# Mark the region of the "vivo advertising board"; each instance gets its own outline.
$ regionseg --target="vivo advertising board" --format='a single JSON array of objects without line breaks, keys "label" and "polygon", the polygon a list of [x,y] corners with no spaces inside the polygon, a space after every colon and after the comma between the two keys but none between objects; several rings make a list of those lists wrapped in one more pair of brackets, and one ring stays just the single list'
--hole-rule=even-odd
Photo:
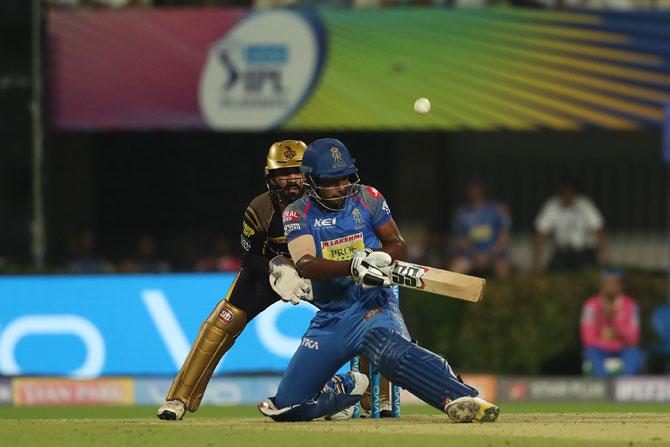
[{"label": "vivo advertising board", "polygon": [[[52,276],[0,278],[0,375],[56,375],[91,379],[103,375],[173,375],[179,369],[199,331],[200,326],[220,299],[224,297],[234,278],[233,274],[185,274],[177,275]],[[301,337],[317,309],[305,303],[295,306],[280,301],[269,308],[250,323],[220,363],[216,373],[264,371],[282,372],[300,343]]]}]

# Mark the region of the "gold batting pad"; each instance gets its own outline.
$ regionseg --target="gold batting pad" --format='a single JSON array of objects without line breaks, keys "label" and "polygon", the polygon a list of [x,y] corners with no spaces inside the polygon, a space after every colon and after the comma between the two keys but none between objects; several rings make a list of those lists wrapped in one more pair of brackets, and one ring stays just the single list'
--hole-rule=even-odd
[{"label": "gold batting pad", "polygon": [[247,322],[247,314],[223,299],[215,308],[208,318],[202,325],[196,340],[178,374],[175,378],[166,396],[166,400],[180,400],[190,412],[194,412],[198,409],[206,388],[216,367],[224,354],[229,350],[234,343],[236,338],[243,330]]}]

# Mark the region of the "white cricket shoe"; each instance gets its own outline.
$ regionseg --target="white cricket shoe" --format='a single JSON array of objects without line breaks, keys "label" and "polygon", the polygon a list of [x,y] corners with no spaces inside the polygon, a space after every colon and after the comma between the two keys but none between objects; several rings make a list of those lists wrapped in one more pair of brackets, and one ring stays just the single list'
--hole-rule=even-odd
[{"label": "white cricket shoe", "polygon": [[185,405],[181,401],[177,400],[170,401],[166,401],[163,405],[161,405],[157,411],[157,418],[164,420],[182,420],[185,413]]},{"label": "white cricket shoe", "polygon": [[454,422],[470,422],[474,421],[483,422],[494,422],[497,418],[499,414],[499,410],[497,406],[478,397],[463,396],[448,403],[445,408],[445,412]]},{"label": "white cricket shoe", "polygon": [[364,374],[358,372],[350,371],[349,373],[353,379],[355,386],[347,393],[350,395],[362,395],[367,390],[369,385],[369,381],[368,377]]},{"label": "white cricket shoe", "polygon": [[[351,371],[340,375],[335,375],[324,387],[324,392],[329,389],[341,394],[356,395],[363,395],[368,388],[369,384],[369,380],[366,375],[358,372]],[[344,420],[352,418],[354,411],[354,406],[351,406],[338,412],[325,417],[326,420]]]}]

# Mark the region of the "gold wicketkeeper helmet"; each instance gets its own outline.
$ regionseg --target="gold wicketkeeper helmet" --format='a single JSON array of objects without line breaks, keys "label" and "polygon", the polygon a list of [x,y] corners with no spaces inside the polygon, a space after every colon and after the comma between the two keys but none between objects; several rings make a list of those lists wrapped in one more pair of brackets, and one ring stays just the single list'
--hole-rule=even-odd
[{"label": "gold wicketkeeper helmet", "polygon": [[265,169],[265,175],[267,187],[275,199],[286,204],[293,202],[304,194],[304,189],[302,180],[299,184],[290,183],[283,187],[278,184],[276,178],[278,175],[282,175],[301,172],[299,169],[302,163],[303,155],[306,149],[306,144],[298,140],[283,140],[272,144],[268,152]]}]

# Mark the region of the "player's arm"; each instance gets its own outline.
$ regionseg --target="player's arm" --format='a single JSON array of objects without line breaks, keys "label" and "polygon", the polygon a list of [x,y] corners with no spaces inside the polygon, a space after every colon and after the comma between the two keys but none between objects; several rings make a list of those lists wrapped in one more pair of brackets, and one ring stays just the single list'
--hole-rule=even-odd
[{"label": "player's arm", "polygon": [[287,238],[289,252],[297,270],[301,277],[309,279],[328,279],[350,275],[350,261],[335,261],[327,260],[317,256],[317,247],[308,222],[305,218],[305,214],[295,203],[288,206],[285,210],[282,217],[284,226],[284,231]]},{"label": "player's arm", "polygon": [[309,234],[304,234],[292,240],[287,244],[292,258],[299,273],[303,278],[314,279],[328,279],[350,275],[350,269],[351,261],[334,261],[316,257],[316,246],[313,236]]},{"label": "player's arm", "polygon": [[371,220],[374,230],[382,245],[381,250],[389,255],[391,259],[387,257],[375,255],[371,261],[376,267],[386,267],[391,264],[392,260],[405,260],[407,257],[407,247],[398,227],[393,218],[389,207],[384,197],[378,190],[369,186],[362,189],[359,196],[362,202],[370,212]]},{"label": "player's arm", "polygon": [[268,276],[269,272],[268,260],[263,253],[263,247],[267,238],[267,233],[253,207],[249,206],[245,211],[243,221],[241,237],[242,264],[256,275],[263,276]]},{"label": "player's arm", "polygon": [[[380,254],[389,259],[389,254],[378,252],[370,253],[362,250],[356,253],[352,260],[342,261],[331,261],[316,256],[316,246],[312,234],[304,234],[289,241],[288,246],[298,272],[304,278],[325,280],[339,277],[350,276],[365,288],[370,287],[387,286],[391,284],[389,277],[376,266],[376,262]],[[390,264],[390,258],[384,265]]]},{"label": "player's arm", "polygon": [[407,247],[404,238],[403,238],[397,225],[392,218],[385,223],[375,228],[375,231],[382,244],[381,250],[389,254],[393,260],[406,260],[407,256]]}]

